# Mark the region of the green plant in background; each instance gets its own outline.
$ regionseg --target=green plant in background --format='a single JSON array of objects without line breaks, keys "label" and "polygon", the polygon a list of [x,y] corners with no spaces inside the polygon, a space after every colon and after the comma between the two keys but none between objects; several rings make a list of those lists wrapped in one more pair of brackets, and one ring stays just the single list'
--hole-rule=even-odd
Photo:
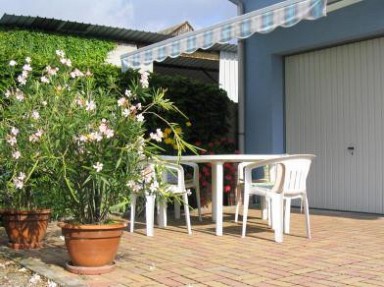
[{"label": "green plant in background", "polygon": [[[111,41],[75,36],[62,35],[43,31],[26,30],[15,28],[4,28],[0,29],[0,91],[12,84],[12,78],[8,69],[9,59],[14,59],[21,64],[28,55],[33,55],[34,68],[30,73],[39,78],[43,72],[46,63],[55,58],[55,52],[57,48],[64,50],[71,56],[72,64],[80,70],[85,71],[89,68],[93,75],[93,84],[95,88],[109,89],[109,78],[114,77],[116,88],[123,91],[135,79],[140,76],[137,71],[130,70],[125,73],[121,73],[120,68],[105,63],[108,54],[117,44]],[[209,143],[228,137],[228,126],[236,126],[235,117],[228,116],[236,110],[236,104],[229,100],[225,92],[216,85],[202,83],[180,76],[166,76],[154,73],[150,76],[150,88],[158,89],[164,87],[167,91],[167,96],[190,120],[186,120],[180,113],[169,113],[161,109],[157,110],[158,114],[166,118],[171,122],[180,123],[177,131],[187,142],[200,142],[200,146],[204,148],[209,147]],[[164,132],[164,142],[158,143],[163,149],[162,153],[173,154],[179,152],[174,146],[174,133],[168,130],[166,124],[157,118],[148,115],[144,126],[148,129],[155,127],[161,128]],[[14,66],[14,72],[21,73],[23,65]],[[57,198],[55,205],[64,207],[66,202],[60,202]],[[4,179],[10,175],[0,172],[0,177]],[[119,95],[115,92],[112,96],[118,99]],[[46,201],[44,205],[50,206],[50,201]],[[237,148],[226,151],[228,154]]]},{"label": "green plant in background", "polygon": [[186,142],[179,133],[178,124],[167,120],[159,111],[181,113],[174,104],[165,98],[165,91],[161,89],[149,89],[148,76],[146,72],[141,73],[140,78],[132,81],[128,89],[120,90],[115,84],[115,80],[110,78],[108,88],[96,87],[93,74],[88,70],[81,70],[72,67],[72,61],[66,57],[63,51],[57,50],[57,60],[44,68],[42,74],[37,77],[33,76],[32,59],[27,58],[23,64],[13,60],[9,62],[11,74],[16,71],[15,67],[22,66],[22,73],[15,75],[12,85],[3,92],[1,97],[0,146],[1,155],[0,163],[7,178],[6,185],[2,190],[4,201],[17,207],[32,208],[39,204],[36,200],[36,190],[40,190],[42,197],[48,202],[58,199],[64,204],[60,207],[71,211],[77,223],[105,223],[111,211],[128,203],[130,192],[157,192],[156,182],[147,168],[149,162],[156,161],[156,155],[159,151],[157,144],[162,141],[163,133],[161,129],[153,126],[148,130],[145,125],[147,118],[156,118],[173,131],[179,154],[187,149],[194,151],[194,147]]},{"label": "green plant in background", "polygon": [[185,121],[177,115],[172,115],[173,119],[181,124],[186,139],[191,142],[195,142],[199,141],[206,145],[211,142],[228,136],[229,126],[237,123],[231,123],[229,117],[231,110],[235,109],[236,104],[231,101],[227,96],[226,92],[215,85],[202,83],[183,77],[168,76],[153,74],[151,78],[151,82],[154,87],[162,87],[167,89],[167,94],[172,101],[189,117],[189,121]]},{"label": "green plant in background", "polygon": [[[233,163],[225,163],[223,167],[224,169],[224,180],[223,184],[224,194],[224,204],[229,205],[235,204],[234,203],[235,190],[237,181],[237,164]],[[204,150],[200,150],[200,154],[229,154],[238,153],[234,139],[222,138],[211,142],[207,144],[203,144],[200,142],[195,143],[196,146],[201,148]],[[210,201],[211,193],[211,183],[212,175],[211,164],[200,164],[200,180],[201,192],[202,194],[201,199],[202,205],[206,205]]]},{"label": "green plant in background", "polygon": [[[105,65],[105,61],[108,52],[114,48],[116,44],[110,41],[91,38],[84,38],[76,36],[66,36],[38,31],[33,31],[7,27],[8,28],[0,27],[0,65],[3,69],[0,69],[0,90],[11,84],[9,70],[4,68],[8,66],[9,58],[21,63],[28,55],[33,55],[34,65],[33,73],[37,75],[40,74],[46,63],[51,62],[55,57],[55,51],[59,48],[71,56],[72,63],[80,69],[92,68],[93,73],[97,73],[105,78],[103,70],[108,69],[107,75],[120,73],[118,68]],[[15,67],[17,72],[22,72],[20,65]],[[96,72],[95,66],[99,67]]]}]

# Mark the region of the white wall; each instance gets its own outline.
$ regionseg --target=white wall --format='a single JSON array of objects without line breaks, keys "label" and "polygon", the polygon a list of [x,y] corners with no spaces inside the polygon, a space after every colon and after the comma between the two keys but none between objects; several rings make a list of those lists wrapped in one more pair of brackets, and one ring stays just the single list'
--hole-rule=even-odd
[{"label": "white wall", "polygon": [[227,92],[229,98],[233,101],[237,103],[238,101],[238,64],[237,53],[234,53],[222,51],[220,53],[219,77],[219,86]]}]

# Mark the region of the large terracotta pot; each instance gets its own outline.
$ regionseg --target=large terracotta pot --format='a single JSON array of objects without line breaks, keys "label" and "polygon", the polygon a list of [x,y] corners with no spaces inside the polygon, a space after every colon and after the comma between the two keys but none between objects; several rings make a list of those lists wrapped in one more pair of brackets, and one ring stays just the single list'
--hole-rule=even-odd
[{"label": "large terracotta pot", "polygon": [[67,263],[67,270],[79,274],[99,274],[108,272],[113,270],[114,266],[114,259],[116,255],[122,234],[128,223],[121,221],[116,221],[115,223],[102,225],[78,225],[60,222],[58,225],[62,229],[62,233],[65,238],[65,242],[71,261]]},{"label": "large terracotta pot", "polygon": [[14,249],[31,249],[38,248],[42,247],[42,242],[46,233],[47,228],[50,217],[51,211],[50,209],[24,210],[18,210],[11,209],[7,210],[1,210],[0,212],[2,219],[3,226],[4,226],[9,239],[9,246]]}]

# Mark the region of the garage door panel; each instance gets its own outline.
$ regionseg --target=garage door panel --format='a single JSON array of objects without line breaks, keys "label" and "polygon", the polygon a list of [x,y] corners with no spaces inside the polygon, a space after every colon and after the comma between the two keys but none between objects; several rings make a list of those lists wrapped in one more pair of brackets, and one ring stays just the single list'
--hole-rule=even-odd
[{"label": "garage door panel", "polygon": [[383,120],[384,74],[384,39],[380,38],[287,57],[285,61],[286,101],[286,137],[287,153],[315,153],[318,157],[314,163],[309,182],[310,203],[312,207],[368,212],[383,213],[383,160],[384,124]]}]

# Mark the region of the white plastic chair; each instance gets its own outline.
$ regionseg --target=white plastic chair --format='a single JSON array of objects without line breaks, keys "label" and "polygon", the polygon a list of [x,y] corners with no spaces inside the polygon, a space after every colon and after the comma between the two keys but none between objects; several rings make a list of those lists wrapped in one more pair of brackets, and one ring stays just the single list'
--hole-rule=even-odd
[{"label": "white plastic chair", "polygon": [[[184,170],[182,166],[178,164],[168,163],[164,163],[165,169],[162,175],[162,180],[168,183],[166,191],[176,196],[181,196],[184,204],[184,209],[188,233],[188,234],[192,234],[191,227],[189,210],[188,197],[188,191],[185,186],[184,175]],[[154,236],[154,222],[156,195],[152,193],[151,194],[147,193],[146,196],[146,232],[147,236]],[[167,204],[164,198],[157,198],[158,216],[158,223],[160,227],[167,227]],[[135,193],[131,193],[131,204],[130,227],[130,232],[134,231],[136,204],[137,195]],[[176,182],[168,182],[169,174],[172,174],[172,178],[176,177],[177,178]]]},{"label": "white plastic chair", "polygon": [[[262,220],[269,219],[269,225],[271,225],[271,218],[269,214],[270,209],[269,207],[270,201],[266,199],[265,194],[265,190],[272,188],[276,179],[276,168],[275,164],[270,166],[263,166],[263,170],[264,174],[263,178],[252,182],[252,188],[250,191],[250,195],[257,195],[261,197]],[[235,222],[238,222],[238,218],[240,207],[242,203],[244,184],[244,170],[246,166],[252,164],[252,162],[242,162],[238,164],[237,178],[236,193],[236,201]]]},{"label": "white plastic chair", "polygon": [[[303,202],[306,219],[307,238],[311,238],[310,227],[308,199],[306,189],[306,182],[312,160],[316,157],[313,155],[290,155],[282,158],[262,161],[249,164],[244,167],[244,201],[243,220],[242,237],[245,237],[246,231],[246,225],[248,212],[249,198],[250,194],[258,194],[265,197],[269,203],[269,213],[271,218],[272,226],[275,230],[275,241],[282,242],[279,234],[282,234],[282,229],[287,233],[289,233],[291,199],[299,198]],[[272,188],[267,188],[263,189],[259,187],[253,188],[252,173],[255,169],[263,166],[272,164],[277,166],[275,183]],[[283,204],[285,201],[285,207]]]},{"label": "white plastic chair", "polygon": [[[185,187],[188,191],[189,190],[193,189],[195,191],[198,211],[199,221],[202,221],[201,209],[200,192],[199,170],[199,166],[197,163],[191,162],[182,162],[181,165],[185,165],[190,167],[193,168],[193,173],[192,178],[185,179]],[[177,201],[176,203],[175,201],[175,212],[176,218],[180,218],[180,206]]]},{"label": "white plastic chair", "polygon": [[304,212],[306,220],[306,228],[307,238],[311,239],[310,222],[309,207],[307,191],[307,179],[312,161],[315,157],[315,155],[298,155],[290,159],[283,161],[285,176],[283,189],[284,211],[284,232],[289,235],[290,231],[290,221],[291,199],[300,199],[301,203],[301,210],[304,206]]}]

